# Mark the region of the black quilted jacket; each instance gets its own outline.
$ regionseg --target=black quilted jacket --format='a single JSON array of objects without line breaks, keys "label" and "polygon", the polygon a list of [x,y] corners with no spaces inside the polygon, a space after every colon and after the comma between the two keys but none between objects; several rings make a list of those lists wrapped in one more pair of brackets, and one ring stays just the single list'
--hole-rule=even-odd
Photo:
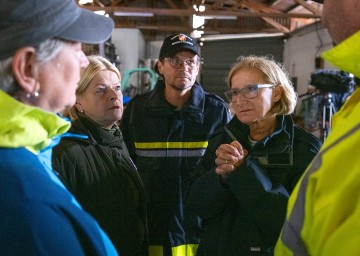
[{"label": "black quilted jacket", "polygon": [[115,245],[120,255],[125,256],[140,256],[147,255],[147,237],[146,202],[144,188],[135,166],[129,156],[128,151],[123,141],[122,133],[118,127],[112,131],[103,129],[85,117],[80,115],[78,120],[74,121],[69,132],[89,136],[83,139],[79,136],[70,136],[62,139],[60,144],[53,150],[53,167],[57,171],[67,187],[73,193],[84,209],[94,216]]}]

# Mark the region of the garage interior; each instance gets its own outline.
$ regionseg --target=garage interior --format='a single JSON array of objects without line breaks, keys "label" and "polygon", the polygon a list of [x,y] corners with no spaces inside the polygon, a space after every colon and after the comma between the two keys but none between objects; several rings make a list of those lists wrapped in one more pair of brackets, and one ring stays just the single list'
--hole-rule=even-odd
[{"label": "garage interior", "polygon": [[[315,87],[310,84],[311,75],[320,70],[335,70],[332,66],[324,61],[321,57],[322,52],[332,47],[333,43],[326,29],[321,24],[322,4],[307,0],[171,0],[147,1],[125,0],[77,0],[80,7],[111,17],[115,23],[115,28],[111,39],[106,43],[95,48],[90,48],[89,52],[97,51],[111,60],[119,69],[126,82],[123,86],[124,94],[131,98],[138,94],[151,89],[156,78],[152,71],[157,60],[159,51],[164,38],[172,34],[185,33],[197,38],[202,48],[202,58],[201,70],[198,79],[206,91],[216,94],[224,98],[223,92],[227,89],[225,79],[232,63],[241,55],[270,55],[277,61],[283,64],[292,80],[299,97],[299,105],[294,115],[299,117],[301,124],[311,131],[317,136],[322,137],[319,133],[320,119],[314,116],[311,120],[302,120],[304,115],[309,118],[309,113],[303,113],[303,105],[308,104],[310,91]],[[314,96],[310,100],[317,100],[317,104],[321,104],[329,92],[321,91],[318,96]],[[318,105],[319,110],[323,105]]]}]

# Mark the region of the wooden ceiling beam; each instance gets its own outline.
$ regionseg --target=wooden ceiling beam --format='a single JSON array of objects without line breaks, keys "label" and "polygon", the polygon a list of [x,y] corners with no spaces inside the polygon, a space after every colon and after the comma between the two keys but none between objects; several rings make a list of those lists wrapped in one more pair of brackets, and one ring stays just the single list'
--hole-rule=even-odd
[{"label": "wooden ceiling beam", "polygon": [[264,20],[271,25],[283,33],[287,34],[287,33],[291,32],[289,31],[291,30],[281,24],[270,18],[263,17],[262,19]]},{"label": "wooden ceiling beam", "polygon": [[308,4],[303,0],[294,0],[294,2],[295,2],[302,6],[306,9],[313,13],[314,15],[318,15],[321,16],[321,11],[313,7],[312,5]]},{"label": "wooden ceiling beam", "polygon": [[[260,33],[258,32],[267,33],[274,33],[279,31],[275,29],[255,29],[236,27],[231,28],[227,27],[209,26],[205,26],[204,28],[204,32],[209,33],[217,34],[221,34],[226,33],[224,34],[241,33]],[[179,32],[188,32],[188,33],[192,32],[193,28],[188,26],[158,25],[160,26],[152,25],[143,25],[125,24],[121,23],[118,27],[125,28],[134,28],[144,30],[154,30],[168,32],[176,31]]]},{"label": "wooden ceiling beam", "polygon": [[[173,10],[178,8],[173,2],[172,0],[166,0],[166,2],[171,8]],[[180,18],[182,22],[186,22],[184,17],[180,17]]]},{"label": "wooden ceiling beam", "polygon": [[[261,12],[268,13],[282,13],[266,6],[259,4],[252,3],[248,2],[247,2],[243,4],[251,11],[255,13],[263,13]],[[262,19],[277,29],[281,32],[286,34],[290,32],[290,29],[284,26],[278,22],[271,18],[267,17],[262,17]]]},{"label": "wooden ceiling beam", "polygon": [[240,11],[214,10],[206,10],[200,13],[195,11],[193,8],[184,9],[152,8],[123,7],[107,7],[85,6],[81,6],[82,8],[87,9],[93,11],[99,11],[103,10],[107,13],[112,14],[117,11],[121,12],[148,13],[153,13],[154,15],[171,16],[191,16],[195,14],[199,16],[203,15],[208,16],[226,16],[249,17],[258,17],[281,18],[306,18],[308,19],[321,18],[321,15],[312,14],[292,13],[283,13],[279,12],[269,13],[260,12]]},{"label": "wooden ceiling beam", "polygon": [[222,8],[226,1],[222,0],[215,0],[213,4],[212,3],[212,7],[215,9],[216,8]]}]

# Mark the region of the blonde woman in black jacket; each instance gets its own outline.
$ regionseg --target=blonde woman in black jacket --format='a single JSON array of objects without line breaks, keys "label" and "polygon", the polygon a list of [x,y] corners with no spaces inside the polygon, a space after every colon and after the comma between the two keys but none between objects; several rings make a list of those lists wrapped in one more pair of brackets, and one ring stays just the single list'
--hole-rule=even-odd
[{"label": "blonde woman in black jacket", "polygon": [[123,112],[123,107],[121,87],[121,77],[119,71],[107,60],[100,56],[88,56],[90,63],[87,68],[82,70],[79,86],[76,92],[77,99],[75,105],[63,114],[72,117],[72,127],[68,136],[62,139],[61,143],[54,149],[53,156],[54,169],[58,171],[60,177],[68,188],[72,192],[83,207],[98,220],[99,224],[107,233],[121,256],[147,256],[147,243],[146,204],[144,188],[135,166],[130,158],[117,122],[121,119]]},{"label": "blonde woman in black jacket", "polygon": [[319,150],[321,144],[320,140],[300,127],[295,125],[290,115],[294,109],[296,101],[296,94],[284,70],[271,59],[260,57],[251,56],[241,58],[233,67],[230,72],[228,78],[229,91],[225,93],[232,106],[235,115],[231,121],[212,135],[207,149],[197,169],[198,176],[191,188],[186,205],[189,211],[202,218],[204,227],[197,254],[199,256],[222,256],[273,255],[273,250],[281,229],[285,216],[288,197],[307,166]]}]

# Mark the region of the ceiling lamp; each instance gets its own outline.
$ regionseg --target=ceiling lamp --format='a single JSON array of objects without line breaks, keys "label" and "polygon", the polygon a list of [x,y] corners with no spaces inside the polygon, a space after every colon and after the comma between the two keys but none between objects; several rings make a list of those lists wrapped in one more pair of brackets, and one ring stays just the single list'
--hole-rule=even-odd
[{"label": "ceiling lamp", "polygon": [[130,17],[128,16],[143,17],[153,17],[154,15],[153,13],[141,12],[124,12],[116,11],[112,14],[114,14],[114,16],[126,16]]}]

